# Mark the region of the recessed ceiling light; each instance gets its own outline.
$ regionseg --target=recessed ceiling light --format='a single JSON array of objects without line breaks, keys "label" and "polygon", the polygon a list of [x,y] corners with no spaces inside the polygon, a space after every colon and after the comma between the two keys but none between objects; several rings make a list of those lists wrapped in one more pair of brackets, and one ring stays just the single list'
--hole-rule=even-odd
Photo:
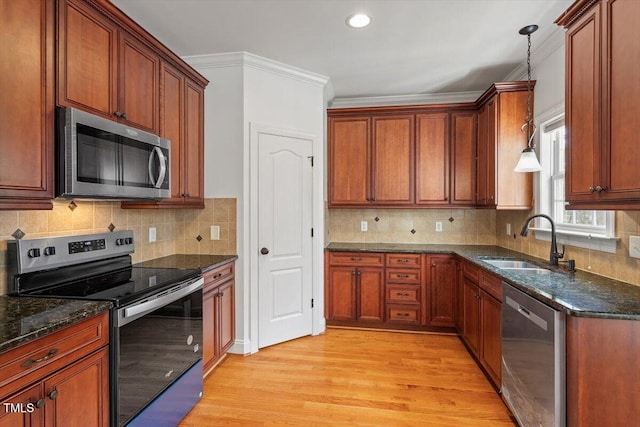
[{"label": "recessed ceiling light", "polygon": [[348,16],[346,20],[346,24],[350,27],[355,28],[361,28],[365,27],[371,23],[371,19],[368,15],[359,13]]}]

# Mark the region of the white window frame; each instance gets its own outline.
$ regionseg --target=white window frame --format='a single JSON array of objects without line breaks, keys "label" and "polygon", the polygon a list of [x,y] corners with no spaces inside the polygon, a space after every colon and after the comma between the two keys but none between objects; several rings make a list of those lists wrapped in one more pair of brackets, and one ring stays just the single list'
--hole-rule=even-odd
[{"label": "white window frame", "polygon": [[[546,214],[554,218],[553,185],[553,170],[557,170],[557,163],[554,164],[552,170],[548,167],[552,162],[554,149],[544,133],[545,127],[564,118],[564,103],[551,109],[539,115],[536,119],[539,131],[536,136],[538,154],[543,170],[535,174],[536,196],[535,212]],[[618,238],[615,237],[615,213],[611,211],[606,211],[604,228],[598,227],[579,226],[560,223],[556,222],[556,234],[558,243],[612,253],[616,252]],[[530,228],[535,232],[536,239],[547,241],[551,241],[551,227],[548,221],[537,217],[535,226]]]}]

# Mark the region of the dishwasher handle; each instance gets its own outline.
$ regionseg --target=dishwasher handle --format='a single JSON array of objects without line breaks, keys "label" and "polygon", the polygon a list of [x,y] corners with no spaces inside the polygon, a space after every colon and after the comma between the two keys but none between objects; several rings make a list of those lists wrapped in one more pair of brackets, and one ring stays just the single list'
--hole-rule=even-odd
[{"label": "dishwasher handle", "polygon": [[525,307],[524,307],[509,296],[506,296],[506,304],[512,308],[524,317],[545,331],[549,330],[548,329],[548,322]]}]

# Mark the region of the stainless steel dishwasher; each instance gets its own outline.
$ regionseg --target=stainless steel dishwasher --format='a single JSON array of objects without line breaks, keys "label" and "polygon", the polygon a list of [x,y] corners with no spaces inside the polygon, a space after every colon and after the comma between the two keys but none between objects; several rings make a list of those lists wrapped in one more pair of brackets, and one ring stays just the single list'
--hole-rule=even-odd
[{"label": "stainless steel dishwasher", "polygon": [[565,380],[565,314],[535,299],[503,281],[502,328],[502,393],[505,400],[521,427],[564,427],[566,423]]}]

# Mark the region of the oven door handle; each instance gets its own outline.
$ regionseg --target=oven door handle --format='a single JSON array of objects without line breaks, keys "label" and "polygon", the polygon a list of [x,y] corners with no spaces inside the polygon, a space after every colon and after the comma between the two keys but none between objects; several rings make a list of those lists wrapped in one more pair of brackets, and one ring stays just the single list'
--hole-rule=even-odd
[{"label": "oven door handle", "polygon": [[171,288],[161,293],[153,299],[142,302],[129,307],[125,307],[118,310],[118,327],[123,326],[161,307],[165,306],[186,296],[202,288],[204,281],[202,277],[185,286],[186,282]]}]

